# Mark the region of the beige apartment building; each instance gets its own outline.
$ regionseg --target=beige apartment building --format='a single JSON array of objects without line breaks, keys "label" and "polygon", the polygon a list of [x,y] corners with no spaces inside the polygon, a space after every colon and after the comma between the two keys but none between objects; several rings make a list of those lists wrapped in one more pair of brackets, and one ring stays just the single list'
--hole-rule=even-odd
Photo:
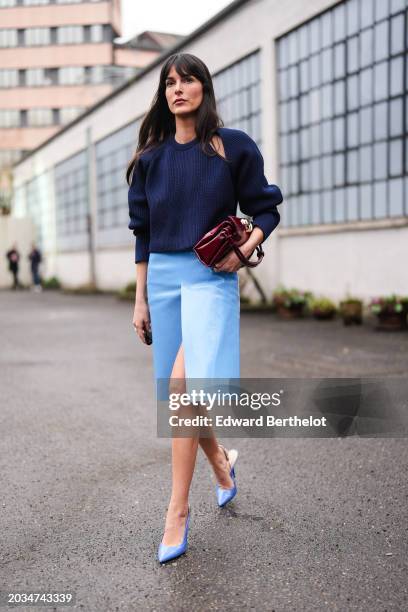
[{"label": "beige apartment building", "polygon": [[0,186],[3,201],[10,189],[8,168],[24,154],[34,149],[91,106],[152,61],[167,47],[173,45],[179,37],[174,35],[146,31],[125,44],[113,41],[121,35],[121,11],[120,0],[0,0]]}]

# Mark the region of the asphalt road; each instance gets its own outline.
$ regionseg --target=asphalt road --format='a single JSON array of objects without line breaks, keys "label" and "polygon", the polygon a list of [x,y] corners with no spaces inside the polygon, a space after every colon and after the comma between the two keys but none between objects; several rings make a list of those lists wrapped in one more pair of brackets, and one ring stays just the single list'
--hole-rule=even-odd
[{"label": "asphalt road", "polygon": [[[157,438],[151,348],[141,345],[131,327],[132,304],[109,296],[73,296],[56,292],[0,291],[1,384],[1,487],[0,574],[2,591],[63,591],[77,594],[74,609],[92,612],[175,610],[180,611],[348,611],[386,612],[408,610],[407,553],[407,439],[364,439],[355,437],[327,439],[239,439],[234,442],[240,453],[237,465],[238,496],[225,510],[215,505],[214,483],[204,457],[200,451],[191,494],[192,513],[187,554],[165,567],[155,561],[169,495],[170,441]],[[370,322],[361,327],[343,328],[340,322],[280,322],[272,315],[241,314],[242,377],[300,376],[401,376],[408,371],[408,333],[388,334],[374,331]]]}]

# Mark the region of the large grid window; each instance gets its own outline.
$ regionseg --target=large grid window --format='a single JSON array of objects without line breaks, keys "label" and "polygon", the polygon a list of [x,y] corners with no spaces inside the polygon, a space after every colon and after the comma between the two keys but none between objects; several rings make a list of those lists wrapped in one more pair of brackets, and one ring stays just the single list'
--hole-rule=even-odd
[{"label": "large grid window", "polygon": [[56,225],[59,244],[63,249],[80,249],[86,247],[86,242],[88,222],[88,167],[86,151],[82,151],[59,164],[55,168]]},{"label": "large grid window", "polygon": [[13,215],[19,218],[27,216],[31,218],[36,228],[35,241],[42,251],[50,251],[55,249],[55,223],[53,193],[53,170],[48,170],[34,177],[30,180],[14,188],[12,207]]},{"label": "large grid window", "polygon": [[277,47],[278,59],[280,150],[281,181],[287,204],[283,218],[284,225],[295,226],[331,223],[408,215],[407,191],[408,151],[407,137],[408,113],[407,10],[405,0],[346,0],[279,39]]},{"label": "large grid window", "polygon": [[26,216],[26,184],[28,183],[24,183],[19,186],[14,186],[12,198],[12,211],[13,217],[20,218]]},{"label": "large grid window", "polygon": [[260,147],[262,142],[261,125],[260,72],[260,63],[259,52],[255,52],[214,75],[213,79],[218,111],[227,127],[241,129],[251,136]]},{"label": "large grid window", "polygon": [[34,223],[36,230],[37,238],[40,243],[42,242],[41,221],[41,199],[40,195],[39,182],[37,176],[26,183],[26,214],[31,218]]},{"label": "large grid window", "polygon": [[51,206],[51,201],[49,189],[50,185],[49,175],[46,171],[44,174],[38,175],[24,184],[25,190],[23,193],[24,197],[24,202],[19,202],[22,198],[17,198],[16,206],[21,208],[24,203],[24,214],[31,218],[36,228],[36,243],[42,250],[50,245],[50,240],[53,234],[54,225],[52,221]]},{"label": "large grid window", "polygon": [[128,221],[128,210],[126,205],[128,188],[125,177],[127,167],[136,147],[139,121],[132,123],[99,141],[96,145],[97,196],[98,200],[98,226],[99,230],[122,226]]}]

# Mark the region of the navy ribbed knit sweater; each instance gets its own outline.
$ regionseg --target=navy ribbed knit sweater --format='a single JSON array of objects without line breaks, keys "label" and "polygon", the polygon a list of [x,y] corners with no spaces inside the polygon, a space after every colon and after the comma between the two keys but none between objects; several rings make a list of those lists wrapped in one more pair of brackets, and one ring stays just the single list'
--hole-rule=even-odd
[{"label": "navy ribbed knit sweater", "polygon": [[236,215],[238,200],[241,212],[253,218],[253,224],[262,229],[264,242],[280,221],[280,215],[276,207],[283,199],[278,185],[269,185],[264,174],[264,163],[262,155],[254,140],[241,130],[221,127],[217,131],[223,142],[225,155],[230,163],[218,156],[209,156],[202,152],[198,138],[183,144],[178,143],[172,134],[152,150],[143,153],[134,169],[128,196],[130,222],[128,226],[136,237],[135,262],[148,261],[150,252],[177,251],[190,249],[202,236],[229,215]]}]

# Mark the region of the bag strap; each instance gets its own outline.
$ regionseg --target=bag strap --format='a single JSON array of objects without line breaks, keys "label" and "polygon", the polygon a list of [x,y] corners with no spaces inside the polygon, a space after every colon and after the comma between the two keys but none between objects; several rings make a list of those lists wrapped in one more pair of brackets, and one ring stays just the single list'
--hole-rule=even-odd
[{"label": "bag strap", "polygon": [[264,252],[261,245],[258,245],[256,248],[258,258],[257,261],[252,262],[247,258],[246,258],[237,246],[231,241],[232,246],[235,252],[242,263],[246,266],[250,267],[254,267],[258,266],[261,262],[264,256]]}]

